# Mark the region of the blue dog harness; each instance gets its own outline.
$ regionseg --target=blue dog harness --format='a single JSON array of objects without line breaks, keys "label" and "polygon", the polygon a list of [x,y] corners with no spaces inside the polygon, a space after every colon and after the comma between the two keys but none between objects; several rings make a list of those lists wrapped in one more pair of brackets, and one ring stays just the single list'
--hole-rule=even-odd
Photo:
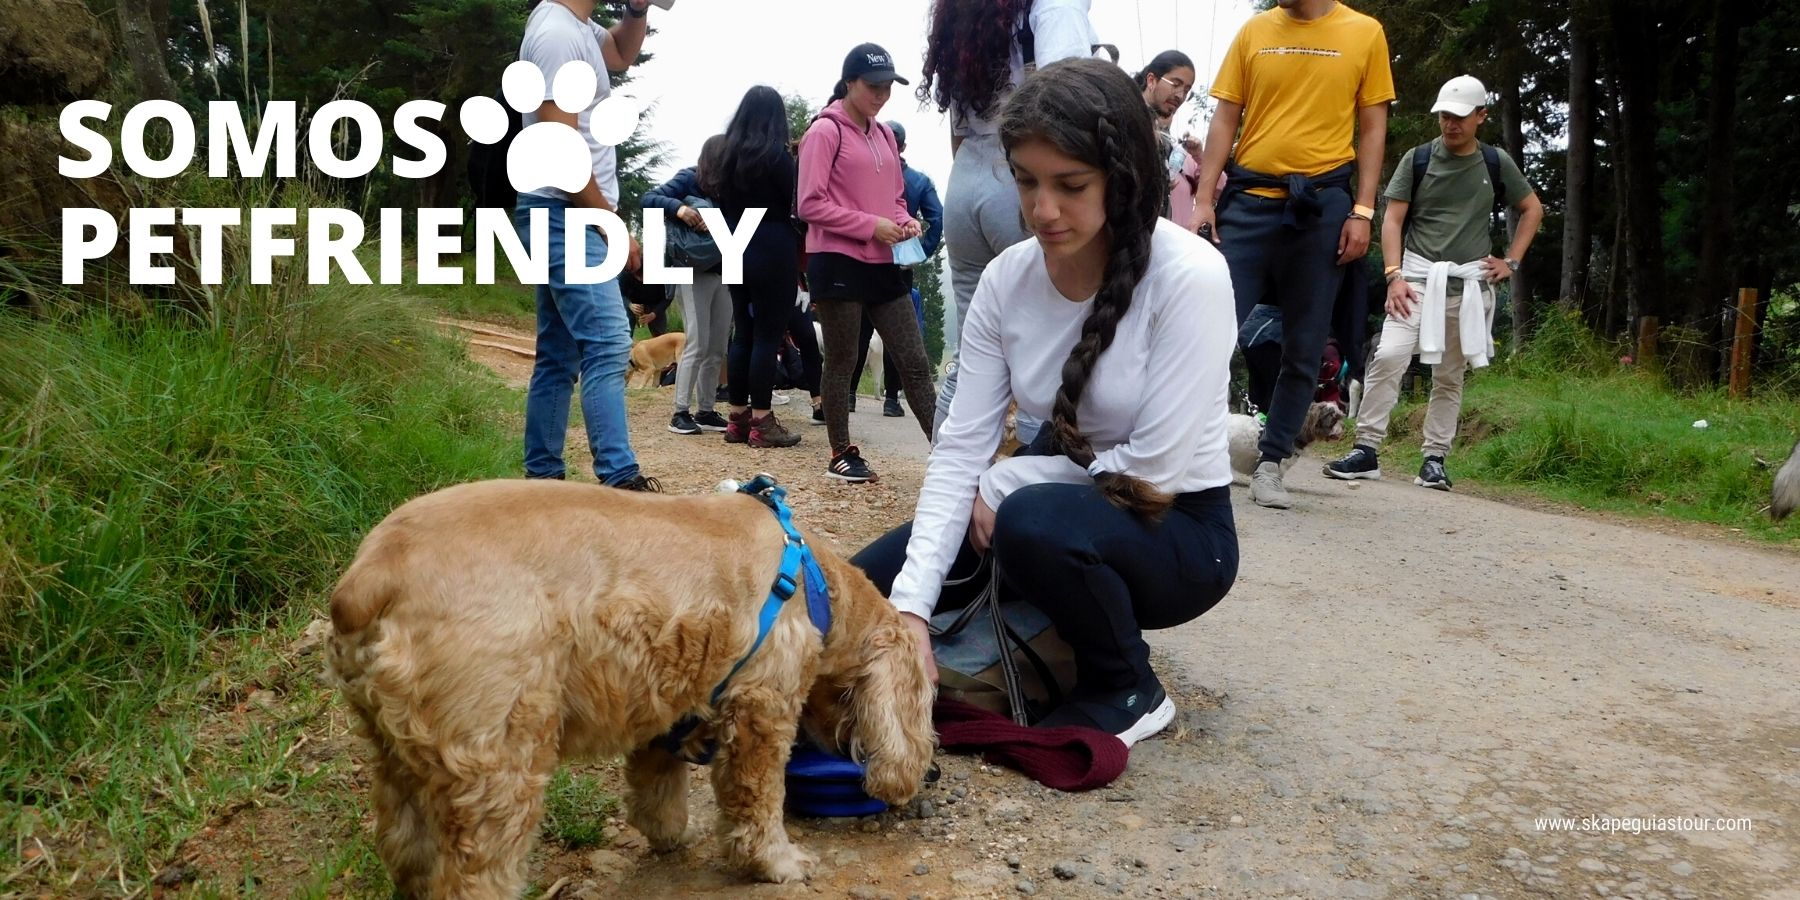
[{"label": "blue dog harness", "polygon": [[[753,657],[768,635],[781,611],[804,579],[808,617],[823,639],[829,633],[831,622],[828,592],[823,574],[810,548],[793,524],[791,510],[786,501],[786,488],[777,485],[772,475],[760,474],[735,490],[755,498],[771,509],[786,535],[781,562],[770,592],[760,609],[757,635],[750,649],[734,665],[710,695],[709,706],[716,706],[732,678]],[[710,764],[717,751],[716,741],[708,741],[704,751],[697,756],[687,755],[682,747],[688,738],[703,722],[697,715],[690,713],[676,723],[669,732],[652,741],[653,745],[689,762],[702,765]]]}]

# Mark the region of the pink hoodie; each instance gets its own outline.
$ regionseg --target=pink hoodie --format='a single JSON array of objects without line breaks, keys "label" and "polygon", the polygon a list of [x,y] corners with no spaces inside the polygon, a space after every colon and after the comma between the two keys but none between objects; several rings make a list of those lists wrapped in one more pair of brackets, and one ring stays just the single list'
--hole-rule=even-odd
[{"label": "pink hoodie", "polygon": [[809,253],[832,252],[870,263],[893,263],[892,248],[873,237],[878,218],[886,218],[903,227],[913,221],[905,205],[903,176],[896,141],[888,126],[875,120],[866,132],[858,128],[843,110],[841,101],[830,104],[808,129],[800,144],[796,215],[808,225],[805,250]]}]

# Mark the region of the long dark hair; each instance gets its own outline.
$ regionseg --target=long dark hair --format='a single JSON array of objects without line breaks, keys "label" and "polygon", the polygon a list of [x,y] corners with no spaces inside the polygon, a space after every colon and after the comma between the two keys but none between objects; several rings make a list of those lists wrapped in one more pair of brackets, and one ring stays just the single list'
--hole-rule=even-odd
[{"label": "long dark hair", "polygon": [[703,143],[696,167],[696,180],[703,186],[707,183],[708,173],[720,171],[723,166],[728,145],[728,137],[722,133],[711,136]]},{"label": "long dark hair", "polygon": [[1159,77],[1165,76],[1176,69],[1181,68],[1195,69],[1192,59],[1180,50],[1165,50],[1153,58],[1138,73],[1136,77],[1140,90],[1144,89],[1146,77],[1153,74]]},{"label": "long dark hair", "polygon": [[790,133],[784,100],[776,90],[766,85],[757,85],[747,91],[726,129],[725,145],[717,166],[702,165],[699,172],[700,184],[705,196],[722,206],[732,205],[731,199],[770,183],[779,183],[782,173],[792,168],[794,162],[788,151]]},{"label": "long dark hair", "polygon": [[914,93],[922,103],[934,103],[940,113],[954,108],[983,117],[990,116],[1010,77],[1010,58],[1015,29],[1021,17],[1029,11],[1034,0],[935,0],[929,23],[926,54],[920,83]]},{"label": "long dark hair", "polygon": [[[1102,281],[1079,338],[1064,365],[1053,409],[1054,442],[1060,452],[1085,469],[1096,455],[1078,426],[1077,409],[1098,359],[1113,342],[1118,324],[1130,308],[1133,292],[1147,270],[1153,236],[1167,190],[1160,150],[1150,113],[1139,90],[1117,65],[1086,58],[1061,60],[1036,71],[1011,95],[1000,123],[1000,137],[1008,154],[1025,142],[1043,139],[1062,153],[1104,172],[1105,238],[1111,243]],[[1172,504],[1172,497],[1144,480],[1120,473],[1103,473],[1095,479],[1107,499],[1121,508],[1148,518],[1160,516]]]}]

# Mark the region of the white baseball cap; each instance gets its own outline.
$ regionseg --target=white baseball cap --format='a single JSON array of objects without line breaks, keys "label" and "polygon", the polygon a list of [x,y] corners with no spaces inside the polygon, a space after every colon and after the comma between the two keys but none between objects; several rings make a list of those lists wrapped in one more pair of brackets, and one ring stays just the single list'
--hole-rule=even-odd
[{"label": "white baseball cap", "polygon": [[1486,107],[1488,103],[1488,94],[1483,84],[1473,76],[1463,75],[1452,79],[1444,84],[1432,109],[1431,113],[1448,112],[1458,117],[1467,116],[1479,107]]}]

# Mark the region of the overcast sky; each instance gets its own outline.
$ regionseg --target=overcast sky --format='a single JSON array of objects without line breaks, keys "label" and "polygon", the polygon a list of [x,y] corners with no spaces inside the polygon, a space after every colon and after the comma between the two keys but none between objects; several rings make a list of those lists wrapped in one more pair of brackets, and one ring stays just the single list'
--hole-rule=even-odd
[{"label": "overcast sky", "polygon": [[[926,21],[932,0],[886,0],[882,2],[846,2],[842,0],[782,0],[770,3],[735,0],[676,0],[673,10],[651,9],[651,22],[658,31],[644,45],[656,58],[634,70],[634,81],[621,92],[657,104],[652,121],[657,136],[674,146],[670,166],[655,175],[666,177],[679,168],[693,164],[706,137],[723,130],[744,92],[754,84],[768,84],[785,94],[799,93],[818,106],[828,97],[848,49],[866,40],[881,44],[894,55],[899,73],[917,85],[924,53]],[[1195,59],[1200,83],[1206,86],[1237,29],[1252,13],[1249,0],[1093,0],[1092,17],[1101,41],[1119,46],[1122,66],[1134,74],[1153,54],[1179,48]],[[922,109],[908,88],[897,86],[881,117],[900,121],[908,131],[907,163],[931,176],[942,192],[951,167],[948,122],[933,109]],[[1190,103],[1176,118],[1177,137],[1193,108]]]}]

